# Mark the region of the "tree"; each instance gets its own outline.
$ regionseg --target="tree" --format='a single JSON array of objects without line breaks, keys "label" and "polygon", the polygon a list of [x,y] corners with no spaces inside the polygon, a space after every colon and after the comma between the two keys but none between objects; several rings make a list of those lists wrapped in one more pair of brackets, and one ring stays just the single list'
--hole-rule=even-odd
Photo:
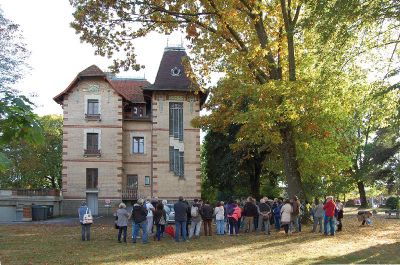
[{"label": "tree", "polygon": [[[357,60],[349,51],[358,43],[359,35],[349,31],[351,37],[343,41],[339,38],[330,38],[331,42],[316,42],[319,36],[330,35],[330,30],[337,25],[324,17],[334,14],[331,9],[321,9],[317,2],[296,0],[263,1],[251,0],[160,1],[156,0],[144,1],[134,0],[97,2],[86,0],[72,0],[75,20],[72,25],[83,40],[95,45],[97,54],[111,57],[120,52],[125,52],[126,58],[114,60],[114,68],[138,68],[131,39],[144,36],[153,30],[167,34],[176,29],[184,30],[190,43],[191,52],[195,55],[194,68],[201,77],[207,76],[211,71],[225,71],[226,75],[212,92],[214,100],[207,106],[218,114],[207,118],[203,126],[211,126],[214,131],[228,132],[230,125],[241,125],[237,138],[237,146],[251,142],[253,146],[261,145],[273,155],[271,161],[279,162],[286,178],[289,196],[296,195],[305,199],[303,181],[324,176],[336,177],[343,168],[349,167],[355,144],[352,124],[356,106],[360,103],[360,98],[367,83],[365,77],[356,66]],[[334,1],[337,16],[345,15],[344,23],[351,20],[345,1]],[[321,167],[311,166],[314,157]],[[201,85],[205,85],[207,78],[200,78]],[[315,172],[317,167],[323,172]],[[329,8],[331,3],[324,2]],[[357,1],[351,1],[354,6]]]},{"label": "tree", "polygon": [[[381,132],[386,131],[389,123],[396,122],[397,118],[393,117],[393,107],[395,103],[399,109],[398,100],[398,95],[387,95],[400,88],[400,84],[395,78],[400,72],[399,64],[400,60],[399,54],[400,32],[399,21],[400,2],[390,0],[370,0],[366,1],[350,0],[338,0],[332,1],[324,0],[310,3],[310,11],[313,15],[312,23],[322,32],[317,40],[324,46],[335,43],[340,47],[348,45],[348,49],[342,49],[342,54],[350,60],[354,58],[366,65],[368,71],[375,76],[375,80],[379,85],[379,89],[375,90],[373,95],[367,95],[361,107],[355,114],[355,122],[359,125],[356,131],[359,146],[354,156],[351,176],[357,184],[363,208],[367,204],[365,188],[365,184],[372,184],[371,174],[377,177],[382,177],[395,171],[388,168],[374,172],[374,168],[379,167],[380,163],[375,164],[374,154],[380,148],[375,141],[380,139],[375,139],[376,133],[379,137]],[[383,151],[381,163],[386,164],[387,159],[392,157]],[[385,97],[392,98],[390,111],[387,110],[388,105]],[[396,149],[394,144],[392,148]]]},{"label": "tree", "polygon": [[[24,139],[31,142],[35,141],[38,142],[42,140],[41,129],[36,119],[37,118],[33,111],[34,104],[26,97],[18,94],[19,93],[10,87],[22,78],[26,67],[26,60],[29,54],[24,43],[22,41],[22,37],[18,25],[5,18],[0,8],[0,150],[4,150],[3,146],[13,139]],[[0,172],[6,168],[10,163],[3,151],[0,151]]]},{"label": "tree", "polygon": [[[227,67],[230,75],[239,75],[244,83],[265,84],[273,80],[288,80],[292,82],[296,82],[296,66],[294,45],[296,28],[302,6],[302,1],[254,1],[242,0],[220,1],[216,0],[202,1],[111,1],[100,4],[96,2],[83,0],[73,0],[72,4],[76,9],[74,13],[75,20],[72,25],[81,35],[81,39],[95,45],[97,49],[96,53],[105,56],[111,57],[119,51],[126,51],[126,59],[114,61],[114,69],[121,67],[125,69],[138,67],[130,40],[143,36],[152,31],[168,33],[176,29],[186,30],[188,39],[192,42],[192,52],[196,54],[197,68],[202,75],[207,75],[210,70],[223,70]],[[282,139],[281,152],[290,195],[297,194],[304,198],[300,176],[294,137],[294,129],[290,119],[282,118],[276,121],[276,125],[279,129],[279,134]],[[275,106],[280,106],[286,101],[285,96],[281,94],[275,98]],[[133,22],[139,22],[141,26],[133,26]]]},{"label": "tree", "polygon": [[39,122],[44,132],[44,141],[38,142],[28,142],[22,139],[9,142],[5,147],[4,151],[9,159],[11,164],[8,169],[0,173],[0,188],[46,188],[61,189],[62,155],[62,129],[63,121],[61,116],[52,115],[48,115],[39,118]]}]

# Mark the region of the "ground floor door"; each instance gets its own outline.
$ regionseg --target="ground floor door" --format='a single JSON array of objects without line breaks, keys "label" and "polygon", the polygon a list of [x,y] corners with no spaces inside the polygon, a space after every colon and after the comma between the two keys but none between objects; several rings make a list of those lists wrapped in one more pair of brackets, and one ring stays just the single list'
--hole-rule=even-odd
[{"label": "ground floor door", "polygon": [[0,222],[7,222],[16,221],[16,207],[14,206],[0,206]]},{"label": "ground floor door", "polygon": [[91,211],[92,215],[98,215],[98,194],[96,193],[87,193],[87,202],[88,206]]}]

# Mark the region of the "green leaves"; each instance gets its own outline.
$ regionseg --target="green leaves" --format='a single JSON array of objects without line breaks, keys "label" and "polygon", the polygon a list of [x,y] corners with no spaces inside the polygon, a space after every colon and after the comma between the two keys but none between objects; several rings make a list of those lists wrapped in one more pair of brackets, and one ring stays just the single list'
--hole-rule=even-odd
[{"label": "green leaves", "polygon": [[6,146],[13,141],[21,141],[35,143],[43,142],[42,129],[37,120],[37,116],[33,112],[33,103],[26,97],[9,87],[22,78],[24,71],[27,67],[25,61],[29,53],[26,49],[25,45],[22,41],[22,37],[19,30],[19,26],[6,19],[3,14],[0,9],[0,173],[10,166],[10,159],[5,155],[8,150]]}]

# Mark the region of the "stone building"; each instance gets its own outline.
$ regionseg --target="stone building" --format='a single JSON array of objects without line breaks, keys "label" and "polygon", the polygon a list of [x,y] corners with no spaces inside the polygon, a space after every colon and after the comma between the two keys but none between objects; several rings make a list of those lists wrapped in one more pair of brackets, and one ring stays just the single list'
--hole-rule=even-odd
[{"label": "stone building", "polygon": [[188,79],[181,60],[187,54],[183,48],[167,47],[164,52],[154,84],[143,79],[119,78],[101,71],[97,66],[93,65],[79,73],[69,86],[53,99],[63,106],[64,117],[63,132],[62,209],[62,214],[75,214],[82,200],[86,199],[94,214],[101,214],[107,211],[106,205],[114,205],[122,200],[128,203],[149,196],[161,199],[176,200],[181,195],[190,200],[200,196],[200,130],[191,126],[191,120],[198,116],[207,95]]}]

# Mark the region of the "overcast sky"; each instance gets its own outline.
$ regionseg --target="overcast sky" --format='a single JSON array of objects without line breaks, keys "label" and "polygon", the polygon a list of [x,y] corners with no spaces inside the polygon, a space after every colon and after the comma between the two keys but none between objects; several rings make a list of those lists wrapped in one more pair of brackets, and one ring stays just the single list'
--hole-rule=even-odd
[{"label": "overcast sky", "polygon": [[[69,0],[0,0],[0,6],[5,17],[20,25],[28,48],[32,52],[28,62],[32,69],[29,74],[15,86],[25,94],[35,93],[38,97],[34,100],[38,107],[35,111],[38,115],[53,114],[61,114],[63,109],[51,99],[66,88],[79,72],[91,65],[95,64],[105,71],[112,62],[99,56],[94,56],[94,48],[89,44],[79,42],[79,37],[69,25],[73,19],[72,15],[73,9],[69,4]],[[170,37],[157,34],[152,34],[147,37],[136,42],[135,48],[138,62],[146,66],[144,72],[132,72],[124,73],[123,76],[141,77],[145,76],[149,82],[154,82],[163,51],[167,44],[167,39],[170,45],[180,43],[181,39],[180,34],[175,34]]]}]

